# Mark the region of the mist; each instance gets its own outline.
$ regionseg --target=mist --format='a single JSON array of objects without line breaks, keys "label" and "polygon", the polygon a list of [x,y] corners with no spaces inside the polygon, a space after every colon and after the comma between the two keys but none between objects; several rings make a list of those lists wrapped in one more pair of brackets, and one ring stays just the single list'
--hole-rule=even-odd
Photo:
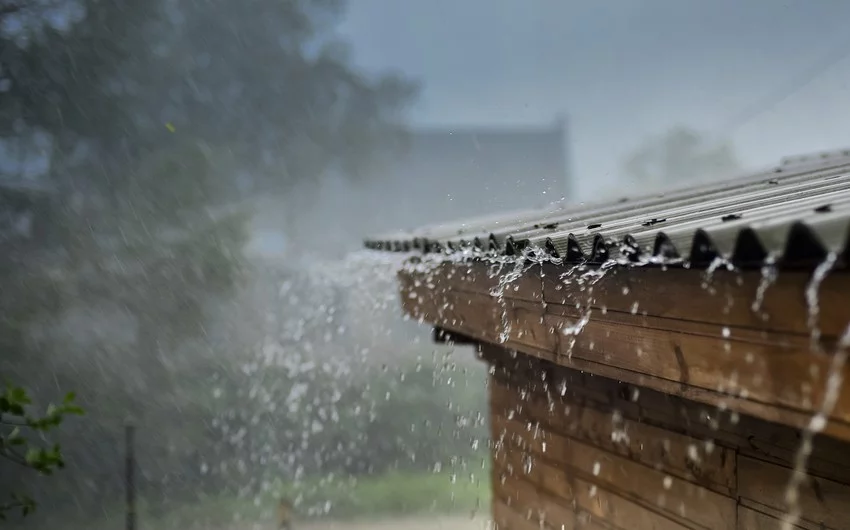
[{"label": "mist", "polygon": [[[842,29],[850,13],[846,2],[617,0],[610,3],[491,0],[398,2],[327,0],[0,0],[0,371],[9,392],[0,421],[16,411],[7,403],[26,405],[26,422],[44,416],[49,403],[60,403],[61,422],[41,424],[17,450],[4,430],[0,464],[0,511],[13,528],[115,528],[124,523],[125,425],[136,428],[138,514],[142,528],[271,528],[282,498],[289,499],[304,528],[359,528],[354,520],[415,528],[484,528],[489,492],[486,368],[471,346],[433,343],[430,328],[403,317],[396,278],[405,257],[362,251],[364,237],[475,217],[568,205],[735,177],[801,153],[836,150],[850,146],[847,99],[850,65]],[[48,448],[28,461],[27,447]],[[48,451],[56,441],[62,458]]]}]

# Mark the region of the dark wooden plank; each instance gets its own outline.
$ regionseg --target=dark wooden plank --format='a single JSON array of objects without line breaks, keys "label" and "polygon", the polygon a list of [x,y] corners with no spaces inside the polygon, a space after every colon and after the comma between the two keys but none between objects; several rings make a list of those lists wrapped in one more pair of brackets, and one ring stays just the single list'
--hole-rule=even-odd
[{"label": "dark wooden plank", "polygon": [[634,502],[619,496],[598,486],[580,479],[576,479],[576,503],[579,508],[591,514],[592,518],[608,522],[620,528],[637,528],[649,530],[681,530],[695,527],[683,525]]},{"label": "dark wooden plank", "polygon": [[532,519],[536,518],[552,528],[577,528],[579,521],[579,515],[573,509],[570,501],[563,499],[558,499],[538,490],[534,484],[516,476],[505,473],[496,475],[499,479],[494,481],[494,496],[508,506],[521,513],[532,514]]},{"label": "dark wooden plank", "polygon": [[[752,524],[761,525],[762,528],[782,530],[782,524],[787,515],[783,512],[758,503],[746,498],[741,498],[740,502],[738,515],[739,519],[739,528],[750,528],[745,524]],[[800,520],[790,528],[792,529],[811,530],[846,530],[846,528],[837,529],[833,527],[820,524],[815,524],[806,520]],[[742,511],[747,509],[747,514]]]},{"label": "dark wooden plank", "polygon": [[493,516],[493,520],[496,530],[555,530],[555,528],[530,518],[530,514],[524,514],[498,501],[494,500],[492,508]]},{"label": "dark wooden plank", "polygon": [[[538,317],[527,304],[503,308],[493,299],[477,296],[455,299],[453,293],[447,300],[447,306],[439,309],[443,320],[435,323],[447,329],[467,334],[484,341],[498,344],[505,319],[513,323],[505,346],[567,366],[721,407],[799,428],[805,426],[819,402],[828,361],[826,356],[795,347],[771,349],[748,343],[726,347],[725,341],[713,342],[705,337],[634,327],[621,327],[591,321],[586,324],[572,347],[567,346],[571,338],[554,333],[555,328],[563,329],[571,323],[562,323],[563,317],[544,315],[545,326],[541,327]],[[850,441],[850,387],[843,390],[824,433]],[[737,373],[738,381],[736,388],[730,389],[727,381]],[[803,387],[811,389],[806,396],[802,392]],[[553,352],[552,339],[558,342]],[[520,309],[527,313],[516,313]]]},{"label": "dark wooden plank", "polygon": [[[742,505],[738,509],[738,524],[737,528],[740,530],[782,530],[782,523],[781,519],[773,517],[761,512]],[[804,527],[794,526],[795,529],[801,529]]]},{"label": "dark wooden plank", "polygon": [[[798,494],[803,520],[814,525],[823,525],[828,528],[850,528],[850,486],[827,480],[809,476],[807,481],[800,487]],[[791,469],[743,456],[738,457],[738,491],[741,499],[749,499],[785,514],[788,508],[785,504],[786,487],[791,475]]]},{"label": "dark wooden plank", "polygon": [[[631,314],[636,302],[638,314],[683,321],[698,322],[777,333],[809,334],[808,320],[809,312],[806,295],[811,279],[811,272],[781,271],[773,283],[766,283],[759,271],[728,271],[721,269],[708,276],[702,271],[673,268],[666,270],[653,267],[608,270],[605,274],[584,277],[580,274],[565,275],[566,269],[550,264],[528,266],[524,273],[501,290],[505,297],[530,301],[545,300],[548,304],[601,308],[614,313]],[[435,291],[455,291],[488,295],[499,291],[500,278],[516,270],[513,264],[504,265],[499,272],[497,267],[478,262],[474,263],[447,263],[434,267],[427,273],[417,273],[406,270],[399,274],[405,290],[407,278],[418,277],[421,287]],[[850,289],[850,275],[845,271],[837,271],[826,276],[818,291],[819,325],[825,337],[838,337],[844,332],[850,319],[850,307],[843,302]],[[764,293],[756,311],[753,307],[761,289]]]},{"label": "dark wooden plank", "polygon": [[[494,376],[499,384],[530,389],[541,387],[545,383],[558,394],[565,390],[565,398],[611,414],[615,411],[625,418],[643,425],[660,427],[665,430],[700,439],[705,446],[710,439],[720,451],[724,447],[732,448],[742,454],[784,465],[790,465],[800,445],[800,432],[790,427],[739,414],[733,410],[719,410],[713,406],[684,399],[649,389],[579,372],[572,369],[520,355],[514,360],[499,347],[484,345],[482,355],[494,363]],[[815,438],[809,465],[812,472],[822,477],[840,481],[850,476],[850,447],[846,442],[825,436],[819,436]]]},{"label": "dark wooden plank", "polygon": [[[724,339],[720,334],[712,337],[601,322],[590,320],[572,344],[566,340],[561,340],[557,350],[561,355],[602,364],[723,394],[727,393],[749,400],[810,412],[822,402],[832,356],[811,351],[808,342],[790,341],[786,346],[757,344]],[[832,416],[850,422],[850,385],[843,387]],[[575,320],[554,316],[547,316],[546,323],[556,330],[575,325]],[[845,377],[850,379],[850,366],[844,366]],[[543,349],[550,347],[551,341],[537,346]],[[530,329],[540,327],[535,323]]]},{"label": "dark wooden plank", "polygon": [[695,484],[586,443],[542,429],[539,425],[524,423],[517,419],[509,420],[495,415],[492,420],[497,427],[505,430],[515,447],[525,449],[531,457],[530,463],[532,467],[546,460],[556,466],[568,468],[570,475],[581,478],[625,498],[651,508],[685,524],[692,523],[705,528],[733,528],[736,515],[735,500]]},{"label": "dark wooden plank", "polygon": [[[778,273],[775,282],[765,289],[759,311],[752,311],[763,279],[759,271],[731,272],[719,269],[706,282],[706,275],[699,271],[674,268],[667,270],[654,268],[612,269],[590,287],[587,282],[581,283],[569,277],[566,285],[558,268],[552,265],[543,265],[544,301],[574,307],[578,304],[584,306],[591,300],[592,306],[622,313],[631,313],[636,303],[638,313],[658,317],[783,333],[809,334],[806,292],[812,276],[807,272],[785,271]],[[850,321],[850,305],[846,304],[846,297],[850,289],[850,274],[840,271],[827,276],[818,290],[820,310],[819,324],[825,336],[837,337],[843,333]]]},{"label": "dark wooden plank", "polygon": [[[735,488],[735,462],[734,451],[724,446],[709,442],[710,438],[699,439],[660,427],[632,420],[613,410],[606,412],[582,402],[555,400],[561,396],[552,396],[552,401],[533,393],[525,400],[516,399],[516,392],[500,391],[491,408],[492,414],[506,418],[512,409],[521,421],[538,422],[553,433],[563,434],[659,470],[672,476],[693,482],[716,492],[731,496]],[[505,385],[495,380],[490,387],[499,388]]]}]

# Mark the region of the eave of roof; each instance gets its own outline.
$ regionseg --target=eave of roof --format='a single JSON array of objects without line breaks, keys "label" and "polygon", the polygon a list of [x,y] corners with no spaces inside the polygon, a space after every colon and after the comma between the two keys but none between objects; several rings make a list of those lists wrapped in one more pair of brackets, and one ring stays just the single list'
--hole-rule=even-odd
[{"label": "eave of roof", "polygon": [[650,258],[672,258],[695,264],[709,263],[719,258],[741,266],[759,265],[770,259],[782,266],[817,263],[831,253],[846,259],[850,245],[850,151],[787,159],[780,166],[742,178],[636,198],[578,206],[555,204],[546,209],[508,213],[427,227],[411,232],[388,234],[366,239],[366,248],[389,251],[451,252],[462,249],[472,249],[491,254],[515,254],[525,248],[541,249],[551,256],[568,263],[602,263],[610,259],[643,260]]}]

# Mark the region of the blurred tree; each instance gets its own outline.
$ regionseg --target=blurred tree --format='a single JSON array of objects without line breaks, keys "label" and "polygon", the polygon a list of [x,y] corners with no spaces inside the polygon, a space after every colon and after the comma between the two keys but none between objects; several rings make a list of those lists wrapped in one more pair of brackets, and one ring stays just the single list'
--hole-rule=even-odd
[{"label": "blurred tree", "polygon": [[363,176],[380,148],[395,142],[402,128],[402,114],[416,92],[416,85],[397,75],[369,77],[352,68],[348,47],[334,36],[334,28],[346,5],[342,0],[251,0],[247,2],[208,0],[201,2],[167,4],[173,12],[166,32],[167,57],[160,77],[170,91],[171,102],[162,109],[161,120],[172,122],[178,131],[200,136],[213,145],[225,145],[234,150],[240,168],[252,170],[260,190],[284,190],[296,180],[313,180],[329,167],[341,167],[348,175]]},{"label": "blurred tree", "polygon": [[678,126],[659,137],[654,138],[646,142],[625,160],[624,169],[625,175],[643,184],[654,185],[667,185],[684,183],[688,181],[727,177],[740,167],[731,144],[714,144],[698,132],[688,127]]},{"label": "blurred tree", "polygon": [[[334,0],[275,0],[178,2],[173,0],[0,0],[0,142],[15,142],[37,153],[31,158],[47,168],[35,176],[53,192],[36,215],[51,220],[48,234],[31,235],[28,251],[0,271],[0,304],[12,326],[0,327],[0,341],[17,354],[3,359],[2,372],[23,377],[37,395],[81,386],[80,398],[96,422],[63,432],[70,464],[87,469],[63,476],[80,496],[91,490],[90,501],[102,502],[101,492],[117,488],[120,479],[117,428],[128,413],[160,430],[145,448],[161,467],[147,470],[142,480],[158,484],[175,469],[191,466],[194,474],[210,418],[207,406],[186,406],[184,388],[197,386],[196,377],[220,370],[221,359],[205,359],[188,370],[173,359],[181,345],[204,334],[208,300],[227,297],[238,280],[248,212],[229,206],[241,193],[240,175],[248,182],[249,193],[290,190],[296,182],[311,182],[334,167],[351,176],[364,176],[386,146],[402,137],[402,111],[415,93],[415,85],[397,76],[366,76],[354,69],[343,44],[337,41],[332,30],[345,4]],[[0,179],[20,177],[33,162],[0,166]]]}]

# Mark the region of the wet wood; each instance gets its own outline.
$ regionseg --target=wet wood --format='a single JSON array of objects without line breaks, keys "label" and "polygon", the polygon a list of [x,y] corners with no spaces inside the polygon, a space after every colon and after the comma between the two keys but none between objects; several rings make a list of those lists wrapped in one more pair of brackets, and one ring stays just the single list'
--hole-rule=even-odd
[{"label": "wet wood", "polygon": [[494,479],[494,497],[508,506],[513,507],[523,513],[532,514],[538,521],[542,521],[549,526],[560,529],[561,527],[572,528],[576,527],[580,514],[576,513],[566,499],[560,499],[547,494],[540,490],[538,485],[524,479],[503,469],[495,468]]},{"label": "wet wood", "polygon": [[536,393],[525,400],[517,401],[514,393],[500,381],[493,381],[491,385],[496,396],[491,409],[492,421],[496,426],[503,426],[504,419],[512,415],[556,433],[564,433],[576,440],[587,443],[671,476],[693,482],[710,490],[730,496],[735,487],[735,453],[728,448],[714,444],[710,453],[705,451],[712,438],[697,438],[681,434],[653,425],[632,420],[617,412],[606,412],[584,401],[572,401],[566,404],[558,399],[558,406],[551,406]]},{"label": "wet wood", "polygon": [[[742,505],[738,509],[738,528],[752,530],[782,530],[782,520],[764,513]],[[795,526],[792,528],[800,529],[805,528],[800,526]]]},{"label": "wet wood", "polygon": [[[811,272],[783,271],[778,273],[773,283],[767,283],[759,271],[716,271],[712,274],[678,268],[663,270],[659,268],[613,269],[591,286],[572,283],[565,286],[558,268],[552,265],[545,265],[543,280],[544,300],[548,303],[573,307],[577,304],[585,306],[590,299],[592,307],[622,314],[631,314],[636,306],[637,314],[664,318],[668,321],[677,320],[756,330],[768,333],[792,333],[804,336],[809,336],[809,309],[805,293],[811,282]],[[843,302],[850,289],[850,276],[844,270],[827,276],[817,291],[819,306],[818,324],[825,337],[836,337],[842,335],[850,322],[850,308]],[[761,286],[764,293],[757,311],[752,310]]]},{"label": "wet wood", "polygon": [[[426,272],[403,271],[398,275],[404,291],[429,291],[440,297],[448,291],[489,295],[501,291],[505,298],[534,302],[543,301],[550,305],[589,308],[614,314],[657,317],[671,325],[676,321],[701,323],[758,331],[769,335],[775,333],[809,336],[811,332],[809,325],[810,310],[807,297],[812,277],[811,272],[780,271],[773,282],[766,281],[760,272],[718,270],[709,275],[702,271],[673,268],[665,270],[656,267],[636,268],[614,268],[599,276],[571,274],[560,266],[548,264],[525,267],[519,278],[500,290],[499,279],[514,271],[514,264],[506,265],[501,269],[480,262],[464,264],[442,264]],[[818,313],[817,324],[824,336],[834,338],[842,336],[850,322],[850,308],[843,302],[850,289],[850,273],[842,270],[827,275],[817,290]],[[756,310],[753,304],[760,300]]]},{"label": "wet wood", "polygon": [[[809,475],[799,490],[799,500],[803,521],[821,528],[850,528],[850,486]],[[739,496],[743,499],[749,499],[782,513],[788,510],[784,501],[786,487],[791,476],[791,469],[740,455],[738,459],[739,481]]]},{"label": "wet wood", "polygon": [[[602,528],[711,528],[766,529],[779,528],[786,509],[784,499],[791,466],[799,445],[799,433],[788,427],[719,411],[685,399],[627,385],[493,347],[483,347],[481,356],[493,365],[489,382],[490,424],[493,446],[494,494],[517,509],[526,508],[548,523],[574,517],[574,524],[590,521]],[[818,436],[810,456],[808,478],[799,492],[803,514],[798,529],[850,529],[850,443]]]},{"label": "wet wood", "polygon": [[675,477],[655,468],[569,437],[545,430],[538,426],[495,416],[493,422],[514,436],[511,441],[516,449],[526,448],[532,460],[532,466],[539,465],[541,461],[547,461],[560,468],[568,469],[570,475],[607,490],[684,524],[695,523],[707,529],[720,524],[727,528],[735,527],[736,503],[732,498],[721,495],[694,483]]},{"label": "wet wood", "polygon": [[[524,355],[513,356],[501,347],[482,345],[480,355],[491,363],[494,381],[491,390],[495,398],[501,393],[503,402],[515,404],[515,408],[527,406],[537,400],[545,401],[552,416],[556,410],[552,403],[560,406],[561,411],[579,406],[586,406],[608,415],[607,425],[613,416],[620,415],[626,421],[632,420],[644,428],[659,427],[664,431],[690,436],[703,442],[714,441],[718,447],[731,447],[741,454],[780,464],[791,462],[801,443],[801,432],[789,427],[740,414],[733,410],[724,410],[646,388],[585,373]],[[850,453],[847,442],[825,436],[817,436],[814,441],[814,450],[809,459],[809,467],[816,475],[840,481],[850,477]],[[506,384],[510,389],[497,390]],[[605,428],[600,437],[605,438]]]},{"label": "wet wood", "polygon": [[[821,285],[811,285],[811,273],[783,271],[770,283],[757,272],[716,271],[709,277],[698,271],[650,268],[613,270],[602,275],[568,276],[551,264],[529,266],[512,282],[479,263],[444,264],[429,272],[401,273],[403,307],[407,314],[466,341],[479,342],[479,356],[491,364],[490,397],[495,519],[505,528],[672,528],[780,528],[785,506],[785,489],[804,428],[821,404],[838,341],[850,322],[850,272],[829,274]],[[799,492],[803,514],[799,529],[850,528],[850,385],[844,385],[824,430],[816,437],[808,465],[809,477]],[[850,366],[843,366],[844,379],[850,380]],[[501,273],[517,271],[512,264]]]},{"label": "wet wood", "polygon": [[[808,340],[786,336],[784,343],[765,344],[724,339],[719,331],[714,337],[590,320],[574,341],[560,340],[555,350],[562,356],[573,356],[563,362],[578,359],[608,365],[615,365],[619,369],[679,383],[684,387],[692,387],[760,403],[800,410],[810,411],[823,401],[832,356],[811,351]],[[850,385],[843,388],[832,416],[850,423]],[[546,323],[553,331],[574,325],[576,320],[547,315]],[[850,365],[845,370],[850,377]],[[554,337],[559,337],[559,333],[550,333]]]},{"label": "wet wood", "polygon": [[607,522],[619,528],[637,528],[651,530],[680,530],[696,527],[682,525],[656,512],[586,481],[577,478],[576,483],[576,503],[579,508],[591,514],[591,517]]},{"label": "wet wood", "polygon": [[[850,305],[845,302],[850,289],[850,275],[842,272],[827,276],[818,292],[818,323],[823,339],[819,342],[810,341],[808,301],[806,295],[810,280],[809,273],[783,272],[768,287],[760,273],[716,271],[708,281],[703,273],[681,269],[660,270],[656,268],[613,270],[598,278],[561,278],[562,272],[550,264],[531,266],[516,282],[500,285],[498,275],[492,275],[483,263],[445,264],[430,273],[401,273],[403,308],[411,316],[474,340],[497,344],[565,366],[797,428],[805,426],[822,401],[837,336],[842,334],[850,321]],[[844,386],[824,433],[850,441],[850,385]],[[759,308],[752,309],[759,291],[764,291]],[[850,380],[850,366],[843,367],[844,375]]]},{"label": "wet wood", "polygon": [[513,508],[506,505],[497,500],[494,500],[492,509],[493,515],[493,520],[496,530],[554,530],[554,528],[546,525],[541,526],[539,522],[531,519]]}]

